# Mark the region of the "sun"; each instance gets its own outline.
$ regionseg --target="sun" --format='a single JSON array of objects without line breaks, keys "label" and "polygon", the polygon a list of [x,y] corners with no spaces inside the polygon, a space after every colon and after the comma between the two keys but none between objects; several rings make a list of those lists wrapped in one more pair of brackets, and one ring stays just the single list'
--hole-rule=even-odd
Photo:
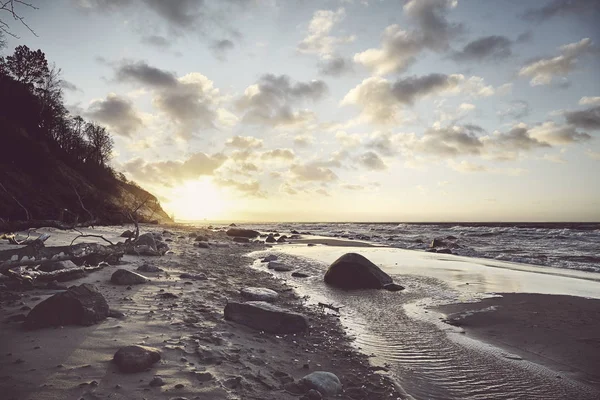
[{"label": "sun", "polygon": [[194,221],[208,219],[210,220],[223,219],[227,210],[227,203],[226,198],[210,179],[200,179],[202,180],[187,181],[183,184],[171,190],[169,194],[171,201],[165,204],[165,207],[172,212],[177,220],[183,220]]}]

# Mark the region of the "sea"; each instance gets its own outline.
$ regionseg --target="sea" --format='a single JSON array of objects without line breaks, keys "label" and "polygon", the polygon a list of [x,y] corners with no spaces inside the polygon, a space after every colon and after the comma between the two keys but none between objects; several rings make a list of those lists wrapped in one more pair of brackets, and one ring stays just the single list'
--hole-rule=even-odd
[{"label": "sea", "polygon": [[433,239],[439,239],[449,247],[452,253],[460,256],[484,258],[556,268],[563,268],[600,273],[600,223],[269,223],[267,224],[244,224],[244,227],[253,228],[263,232],[289,232],[293,230],[314,235],[364,241],[397,248],[422,251],[430,250]]}]

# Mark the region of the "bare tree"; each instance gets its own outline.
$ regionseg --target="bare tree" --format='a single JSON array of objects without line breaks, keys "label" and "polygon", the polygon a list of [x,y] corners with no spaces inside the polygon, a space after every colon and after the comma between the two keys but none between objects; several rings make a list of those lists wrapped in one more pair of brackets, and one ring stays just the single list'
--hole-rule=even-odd
[{"label": "bare tree", "polygon": [[[21,6],[28,7],[32,9],[37,10],[38,8],[31,4],[21,0],[0,0],[0,12],[4,15],[8,14],[14,20],[20,23],[26,27],[33,35],[38,36],[35,32],[25,21],[24,17],[19,13],[17,9]],[[4,20],[0,19],[0,33],[8,35],[15,38],[20,38],[11,31],[9,23],[5,22]],[[0,44],[2,43],[3,41],[1,36],[0,39]],[[0,49],[3,46],[0,45]]]}]

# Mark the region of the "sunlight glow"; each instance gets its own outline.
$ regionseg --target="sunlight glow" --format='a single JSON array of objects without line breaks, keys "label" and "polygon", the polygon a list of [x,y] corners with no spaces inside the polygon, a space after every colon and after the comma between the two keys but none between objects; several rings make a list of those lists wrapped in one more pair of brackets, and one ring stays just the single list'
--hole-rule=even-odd
[{"label": "sunlight glow", "polygon": [[164,205],[169,211],[174,214],[177,220],[186,220],[193,221],[208,219],[213,220],[223,218],[227,210],[227,203],[226,198],[222,192],[214,185],[210,179],[201,179],[203,180],[187,181],[182,185],[173,189],[170,194],[171,200]]}]

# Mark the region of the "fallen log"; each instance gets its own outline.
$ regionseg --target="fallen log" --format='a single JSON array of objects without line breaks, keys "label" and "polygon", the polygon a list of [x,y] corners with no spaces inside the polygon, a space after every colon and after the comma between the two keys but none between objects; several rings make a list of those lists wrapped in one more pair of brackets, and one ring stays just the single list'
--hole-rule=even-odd
[{"label": "fallen log", "polygon": [[63,246],[45,247],[43,241],[34,241],[33,243],[23,248],[0,251],[0,273],[5,274],[9,269],[20,266],[25,266],[38,265],[45,262],[70,260],[79,265],[87,264],[90,265],[97,265],[104,261],[110,264],[117,264],[125,251],[123,244],[117,244],[113,246],[106,246],[96,243],[82,243],[69,246]]}]

